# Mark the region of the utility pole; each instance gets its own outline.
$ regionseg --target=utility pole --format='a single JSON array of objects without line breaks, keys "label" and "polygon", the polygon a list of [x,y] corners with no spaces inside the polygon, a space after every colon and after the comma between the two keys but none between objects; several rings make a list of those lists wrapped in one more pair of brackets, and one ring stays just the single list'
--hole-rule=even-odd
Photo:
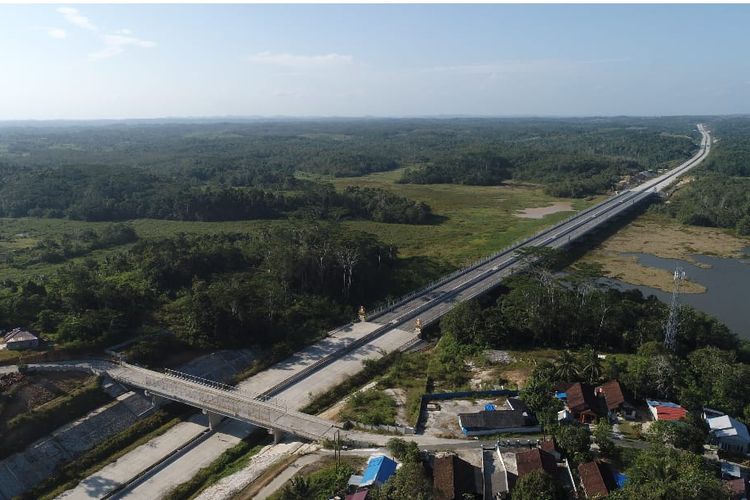
[{"label": "utility pole", "polygon": [[679,308],[679,299],[680,287],[686,276],[685,272],[678,265],[675,269],[673,276],[673,287],[669,315],[665,327],[665,337],[664,344],[668,351],[672,351],[676,348],[676,333],[678,324]]}]

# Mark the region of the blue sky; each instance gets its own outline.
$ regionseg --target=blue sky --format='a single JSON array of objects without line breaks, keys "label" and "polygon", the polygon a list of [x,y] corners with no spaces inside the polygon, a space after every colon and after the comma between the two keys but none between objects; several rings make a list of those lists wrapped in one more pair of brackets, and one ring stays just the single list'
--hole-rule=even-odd
[{"label": "blue sky", "polygon": [[750,113],[750,5],[156,5],[0,5],[0,119],[63,119],[278,115],[298,116],[531,115],[621,115],[727,114]]}]

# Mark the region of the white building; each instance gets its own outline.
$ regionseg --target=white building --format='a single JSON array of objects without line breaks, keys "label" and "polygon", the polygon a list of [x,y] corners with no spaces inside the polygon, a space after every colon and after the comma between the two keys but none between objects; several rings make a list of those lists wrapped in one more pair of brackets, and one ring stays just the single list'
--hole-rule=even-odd
[{"label": "white building", "polygon": [[745,454],[750,453],[750,434],[745,424],[727,415],[723,415],[706,419],[712,439],[719,447],[722,450],[734,453]]}]

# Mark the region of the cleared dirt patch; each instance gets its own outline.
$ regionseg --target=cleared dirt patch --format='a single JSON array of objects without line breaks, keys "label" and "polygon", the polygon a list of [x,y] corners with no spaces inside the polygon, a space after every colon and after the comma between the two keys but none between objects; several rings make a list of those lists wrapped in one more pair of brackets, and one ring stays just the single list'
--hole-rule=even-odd
[{"label": "cleared dirt patch", "polygon": [[93,380],[92,375],[73,373],[46,373],[44,374],[25,374],[22,379],[7,390],[4,394],[7,398],[5,403],[0,410],[0,418],[6,421],[18,415],[39,407]]},{"label": "cleared dirt patch", "polygon": [[521,210],[517,210],[515,213],[516,216],[521,218],[536,219],[541,219],[548,215],[560,212],[573,211],[574,209],[571,202],[557,202],[547,206],[528,208]]}]

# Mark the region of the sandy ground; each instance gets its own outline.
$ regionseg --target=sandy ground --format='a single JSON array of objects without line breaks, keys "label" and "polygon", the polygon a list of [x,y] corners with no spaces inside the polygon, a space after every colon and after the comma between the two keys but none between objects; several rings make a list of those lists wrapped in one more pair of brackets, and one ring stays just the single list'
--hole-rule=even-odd
[{"label": "sandy ground", "polygon": [[[699,266],[703,264],[695,262],[694,255],[709,255],[728,258],[740,256],[743,248],[750,246],[750,238],[740,238],[722,229],[683,225],[667,217],[653,214],[645,214],[626,226],[583,257],[582,261],[599,263],[609,275],[631,284],[651,287],[670,292],[672,288],[672,273],[666,270],[644,266],[637,261],[637,257],[622,255],[624,253],[647,253],[664,258],[687,260]],[[702,285],[687,281],[681,290],[686,293],[701,293],[706,291]]]},{"label": "sandy ground", "polygon": [[259,453],[252,457],[246,466],[238,472],[224,478],[205,490],[196,498],[200,500],[216,500],[234,497],[262,474],[268,467],[292,453],[303,451],[302,448],[308,446],[296,441],[291,441],[274,445],[270,445],[262,449]]},{"label": "sandy ground", "polygon": [[557,202],[548,206],[542,207],[527,208],[522,210],[518,210],[513,214],[520,218],[537,219],[541,219],[548,215],[565,211],[574,211],[574,209],[571,202]]}]

